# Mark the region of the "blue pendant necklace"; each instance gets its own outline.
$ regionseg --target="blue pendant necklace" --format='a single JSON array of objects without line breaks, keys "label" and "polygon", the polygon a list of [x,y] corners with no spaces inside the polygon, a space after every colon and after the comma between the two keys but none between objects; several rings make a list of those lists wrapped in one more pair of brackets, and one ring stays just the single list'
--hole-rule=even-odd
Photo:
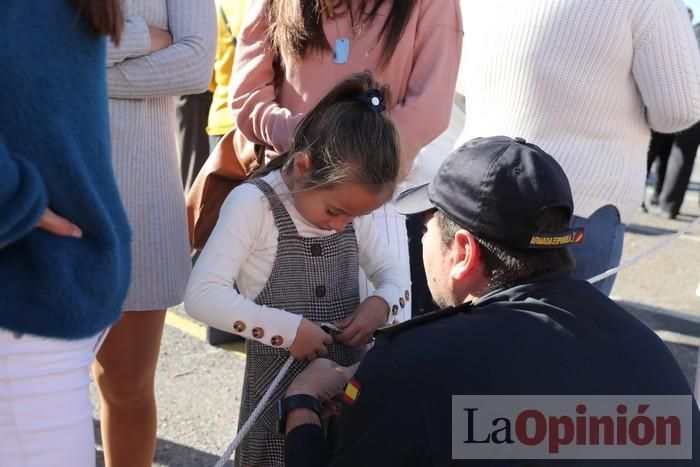
[{"label": "blue pendant necklace", "polygon": [[345,64],[348,60],[350,48],[350,39],[347,37],[340,37],[340,32],[337,17],[333,16],[335,23],[336,27],[337,37],[335,40],[333,51],[333,63],[338,64]]}]

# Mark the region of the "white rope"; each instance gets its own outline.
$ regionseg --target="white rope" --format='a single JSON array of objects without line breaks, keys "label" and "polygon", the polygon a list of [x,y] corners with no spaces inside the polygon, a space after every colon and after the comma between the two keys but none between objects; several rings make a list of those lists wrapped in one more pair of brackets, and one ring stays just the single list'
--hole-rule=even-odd
[{"label": "white rope", "polygon": [[[264,408],[267,407],[270,397],[277,387],[293,362],[295,357],[290,356],[281,369],[279,373],[271,383],[269,388],[262,398],[258,405],[230,444],[214,467],[223,467],[257,419]],[[647,251],[624,262],[617,266],[589,279],[588,282],[595,283],[613,275],[622,270],[633,265],[657,252],[684,234],[692,230],[700,224],[700,217],[699,217],[682,229],[673,234],[668,235]]]},{"label": "white rope", "polygon": [[600,281],[615,274],[621,270],[631,266],[659,251],[678,238],[692,230],[700,224],[700,216],[693,221],[673,234],[666,235],[663,239],[659,241],[650,249],[645,252],[627,260],[619,265],[589,279],[588,280],[589,283],[595,283]]},{"label": "white rope", "polygon": [[246,422],[241,428],[236,436],[225,451],[219,460],[215,465],[215,467],[223,467],[225,463],[229,460],[231,456],[242,440],[246,435],[259,416],[262,411],[267,407],[269,399],[287,372],[294,361],[294,357],[291,355],[281,368],[279,373],[271,383],[269,388],[262,398],[257,406]]}]

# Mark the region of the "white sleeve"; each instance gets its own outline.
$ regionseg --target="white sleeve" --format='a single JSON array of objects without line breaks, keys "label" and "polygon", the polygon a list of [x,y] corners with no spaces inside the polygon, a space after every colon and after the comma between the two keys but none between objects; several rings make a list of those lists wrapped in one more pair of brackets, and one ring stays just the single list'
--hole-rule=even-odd
[{"label": "white sleeve", "polygon": [[635,30],[634,45],[633,74],[647,111],[648,124],[655,130],[665,133],[670,133],[682,130],[700,120],[700,54],[697,41],[691,26],[686,8],[681,0],[656,0],[650,8],[640,8]]},{"label": "white sleeve", "polygon": [[401,268],[397,259],[393,257],[384,240],[379,235],[370,216],[360,216],[353,221],[358,243],[359,255],[359,262],[369,281],[374,285],[375,289],[371,296],[377,296],[385,300],[390,308],[388,322],[392,321],[400,310],[405,307],[410,299],[410,280]]},{"label": "white sleeve", "polygon": [[[262,232],[271,226],[266,225],[264,214],[270,210],[269,204],[262,193],[252,185],[247,184],[236,188],[229,195],[222,207],[219,219],[208,241],[196,262],[189,280],[185,296],[185,309],[192,317],[213,327],[237,334],[247,339],[253,339],[252,329],[259,328],[264,332],[262,338],[256,340],[269,346],[273,337],[282,337],[280,348],[288,348],[293,342],[302,317],[284,310],[262,306],[243,296],[234,288],[234,284],[249,255],[254,255]],[[239,333],[234,328],[234,324],[239,328]]]}]

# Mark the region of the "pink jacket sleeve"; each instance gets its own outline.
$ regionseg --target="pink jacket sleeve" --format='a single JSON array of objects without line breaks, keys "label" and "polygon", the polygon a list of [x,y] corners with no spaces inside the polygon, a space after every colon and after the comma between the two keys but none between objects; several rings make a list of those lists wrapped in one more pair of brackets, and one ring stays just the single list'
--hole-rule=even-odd
[{"label": "pink jacket sleeve", "polygon": [[420,3],[420,8],[414,53],[414,62],[404,101],[398,104],[390,113],[399,130],[402,144],[402,165],[409,171],[416,156],[421,149],[438,136],[448,127],[460,61],[463,36],[461,13],[458,0],[425,0]]},{"label": "pink jacket sleeve", "polygon": [[230,87],[229,106],[232,110],[238,129],[251,141],[273,147],[275,151],[282,152],[288,149],[296,125],[302,118],[302,114],[294,115],[287,109],[276,104],[275,81],[272,47],[266,36],[266,31],[269,26],[265,9],[267,2],[261,1],[250,2],[238,39],[236,54]]}]

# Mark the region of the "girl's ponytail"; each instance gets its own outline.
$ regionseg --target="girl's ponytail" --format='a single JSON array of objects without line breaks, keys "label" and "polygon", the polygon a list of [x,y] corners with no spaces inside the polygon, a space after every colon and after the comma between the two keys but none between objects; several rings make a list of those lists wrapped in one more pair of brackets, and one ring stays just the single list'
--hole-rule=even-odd
[{"label": "girl's ponytail", "polygon": [[302,184],[307,188],[333,185],[345,181],[351,181],[380,191],[388,184],[394,184],[398,175],[400,147],[397,130],[386,114],[390,98],[388,88],[377,83],[369,72],[349,76],[339,83],[306,114],[295,130],[290,150],[272,161],[264,168],[256,172],[254,176],[261,176],[277,169],[286,170],[290,158],[300,151],[309,154],[311,169]]}]

